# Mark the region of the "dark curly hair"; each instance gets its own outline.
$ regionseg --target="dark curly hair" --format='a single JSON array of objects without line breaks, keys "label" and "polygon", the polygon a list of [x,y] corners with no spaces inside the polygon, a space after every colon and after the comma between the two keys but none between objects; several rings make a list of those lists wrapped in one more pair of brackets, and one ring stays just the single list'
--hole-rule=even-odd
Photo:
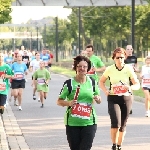
[{"label": "dark curly hair", "polygon": [[91,68],[91,62],[87,57],[83,56],[78,56],[74,58],[73,70],[77,71],[76,70],[77,66],[81,61],[86,61],[88,65],[88,67],[87,71],[89,71]]}]

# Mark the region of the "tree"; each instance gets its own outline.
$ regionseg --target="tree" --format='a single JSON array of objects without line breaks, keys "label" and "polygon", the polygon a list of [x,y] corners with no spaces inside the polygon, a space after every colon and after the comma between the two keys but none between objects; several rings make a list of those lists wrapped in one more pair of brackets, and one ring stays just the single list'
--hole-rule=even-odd
[{"label": "tree", "polygon": [[0,0],[0,24],[5,24],[3,23],[11,21],[12,17],[11,19],[10,13],[12,12],[11,5],[12,0]]}]

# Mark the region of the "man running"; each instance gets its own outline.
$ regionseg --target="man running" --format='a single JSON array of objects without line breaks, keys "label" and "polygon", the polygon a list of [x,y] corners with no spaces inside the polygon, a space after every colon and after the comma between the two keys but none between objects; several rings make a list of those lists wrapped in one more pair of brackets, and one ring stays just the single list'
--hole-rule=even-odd
[{"label": "man running", "polygon": [[86,48],[86,54],[87,56],[90,60],[92,64],[92,66],[90,70],[87,74],[87,75],[92,77],[93,78],[98,82],[99,78],[98,80],[97,72],[103,72],[105,69],[106,68],[104,64],[101,60],[100,58],[95,55],[94,54],[94,49],[93,45],[87,45]]},{"label": "man running", "polygon": [[23,62],[22,61],[22,55],[18,53],[17,56],[17,62],[14,62],[12,65],[12,69],[14,73],[14,76],[12,78],[12,84],[13,96],[17,98],[18,98],[19,110],[22,110],[21,104],[22,102],[22,98],[23,90],[25,87],[25,75],[27,75],[27,68],[25,63]]},{"label": "man running", "polygon": [[4,63],[4,55],[1,51],[0,54],[0,113],[3,114],[4,110],[4,106],[6,103],[6,101],[9,89],[9,80],[7,79],[11,78],[12,74],[13,76],[13,73],[10,67],[10,66]]},{"label": "man running", "polygon": [[[33,75],[35,71],[40,68],[40,63],[42,60],[40,58],[40,54],[38,53],[35,54],[36,59],[35,59],[30,62],[30,66],[29,69],[31,73],[32,71],[32,74]],[[37,88],[37,84],[35,81],[34,85],[32,82],[33,90],[33,100],[36,100],[36,93],[35,95]],[[39,103],[40,101],[40,96],[38,99]],[[32,81],[33,80],[33,76],[32,77]]]},{"label": "man running", "polygon": [[49,69],[48,63],[49,65],[51,63],[50,59],[50,55],[48,53],[47,55],[47,50],[44,48],[42,51],[41,56],[40,54],[40,59],[44,62],[45,66],[45,67],[48,71]]},{"label": "man running", "polygon": [[[133,55],[133,49],[132,45],[127,45],[126,47],[126,51],[127,57],[125,61],[123,62],[126,64],[130,65],[132,68],[133,66],[133,68],[135,72],[139,72],[138,66],[137,63],[137,57]],[[133,112],[131,108],[130,114],[134,113]],[[133,96],[132,94],[132,101],[134,97]],[[129,83],[132,85],[132,82]]]}]

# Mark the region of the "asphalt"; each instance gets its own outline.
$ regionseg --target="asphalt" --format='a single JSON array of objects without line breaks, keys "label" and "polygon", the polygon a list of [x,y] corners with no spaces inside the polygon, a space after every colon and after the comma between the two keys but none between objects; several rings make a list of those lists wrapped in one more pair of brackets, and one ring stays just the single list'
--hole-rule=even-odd
[{"label": "asphalt", "polygon": [[[45,102],[45,106],[42,110],[40,107],[40,103],[32,100],[32,95],[31,78],[29,75],[25,90],[23,94],[23,102],[22,106],[23,110],[22,111],[18,111],[16,106],[13,106],[13,102],[10,102],[6,108],[4,113],[0,119],[0,150],[69,150],[68,145],[66,138],[65,131],[65,127],[63,122],[63,118],[65,110],[65,108],[62,108],[56,105],[56,102],[58,95],[63,83],[67,78],[66,76],[56,74],[52,74],[52,81],[50,81],[50,92],[46,101]],[[126,139],[123,145],[123,150],[150,150],[150,119],[143,116],[145,112],[144,109],[144,99],[139,97],[135,97],[135,100],[133,104],[133,115],[130,116],[128,122],[128,130],[127,134],[125,138]],[[98,117],[98,129],[93,144],[92,150],[103,150],[110,149],[111,145],[110,135],[109,134],[110,122],[109,117],[107,111],[107,105],[106,98],[102,92],[102,104],[95,106],[97,111]]]}]

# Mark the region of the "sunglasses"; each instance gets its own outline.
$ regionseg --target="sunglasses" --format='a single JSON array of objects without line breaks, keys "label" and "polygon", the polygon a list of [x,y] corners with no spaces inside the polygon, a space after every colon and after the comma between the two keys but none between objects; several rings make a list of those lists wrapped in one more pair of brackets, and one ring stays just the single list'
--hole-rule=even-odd
[{"label": "sunglasses", "polygon": [[124,57],[123,57],[116,57],[116,59],[121,59],[119,58],[124,59]]}]

